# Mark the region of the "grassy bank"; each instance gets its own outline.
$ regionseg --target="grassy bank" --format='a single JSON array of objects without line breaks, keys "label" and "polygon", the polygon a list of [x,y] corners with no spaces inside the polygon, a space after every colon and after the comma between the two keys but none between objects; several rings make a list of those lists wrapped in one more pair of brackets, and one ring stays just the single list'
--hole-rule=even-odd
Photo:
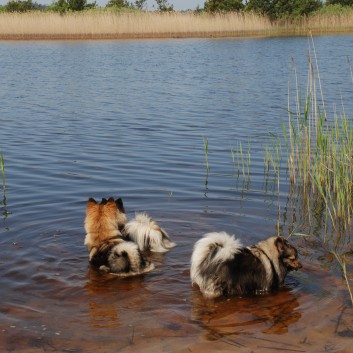
[{"label": "grassy bank", "polygon": [[276,35],[305,34],[309,31],[316,33],[353,32],[353,11],[349,11],[342,14],[317,14],[309,18],[305,18],[295,21],[282,21],[271,23],[268,18],[253,13],[201,14],[174,12],[170,13],[144,12],[119,13],[101,10],[85,12],[61,14],[48,12],[12,13],[0,13],[0,39],[108,39],[131,38],[169,38],[247,36],[261,35],[265,36]]}]

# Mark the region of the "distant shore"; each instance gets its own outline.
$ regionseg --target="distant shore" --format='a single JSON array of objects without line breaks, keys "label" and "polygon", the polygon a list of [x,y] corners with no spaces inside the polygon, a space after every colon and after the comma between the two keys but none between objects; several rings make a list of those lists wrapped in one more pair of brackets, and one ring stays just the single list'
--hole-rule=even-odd
[{"label": "distant shore", "polygon": [[353,33],[353,12],[343,15],[312,16],[293,23],[288,21],[271,22],[266,17],[251,13],[234,13],[213,15],[176,12],[168,13],[145,12],[137,13],[117,13],[105,11],[93,12],[71,13],[62,15],[55,13],[38,12],[21,14],[17,13],[0,13],[0,40],[84,40],[119,39],[188,38],[211,38],[234,37],[271,36],[322,34]]}]

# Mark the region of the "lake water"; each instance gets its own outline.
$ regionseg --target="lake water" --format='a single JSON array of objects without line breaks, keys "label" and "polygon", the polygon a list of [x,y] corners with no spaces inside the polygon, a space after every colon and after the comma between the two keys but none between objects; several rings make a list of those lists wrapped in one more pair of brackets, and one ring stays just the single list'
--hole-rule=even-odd
[{"label": "lake water", "polygon": [[[0,42],[0,150],[4,154],[6,173],[6,200],[1,189],[0,258],[0,352],[201,352],[208,351],[231,352],[351,352],[353,332],[353,316],[347,289],[334,262],[312,237],[308,240],[293,238],[304,266],[303,270],[289,275],[284,288],[276,293],[250,298],[234,298],[212,302],[204,300],[197,289],[190,287],[189,265],[193,244],[206,232],[223,230],[237,235],[246,245],[277,233],[278,205],[280,209],[282,231],[285,236],[296,221],[285,217],[287,197],[285,180],[278,198],[276,188],[264,188],[264,147],[276,133],[281,134],[283,121],[287,119],[288,85],[292,95],[294,85],[293,60],[304,92],[307,78],[309,39],[302,37],[282,38],[210,39],[177,40]],[[136,278],[118,279],[89,267],[83,228],[86,201],[90,197],[100,198],[109,196],[122,197],[129,218],[137,211],[146,211],[164,227],[178,246],[165,255],[152,255],[157,268],[152,273]],[[353,89],[350,62],[353,52],[353,35],[314,37],[326,105],[329,111],[339,110],[343,104],[348,116],[353,110]],[[245,187],[233,164],[231,149],[238,149],[240,141],[244,147],[251,146],[251,178]],[[208,139],[209,173],[206,168],[203,142]]]}]

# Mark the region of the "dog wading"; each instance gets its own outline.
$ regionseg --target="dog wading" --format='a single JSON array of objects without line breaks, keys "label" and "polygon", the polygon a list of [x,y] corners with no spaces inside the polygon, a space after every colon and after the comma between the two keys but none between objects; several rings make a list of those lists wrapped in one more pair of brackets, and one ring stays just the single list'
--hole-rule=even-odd
[{"label": "dog wading", "polygon": [[148,250],[154,252],[166,252],[176,245],[170,239],[168,234],[153,220],[145,213],[137,213],[134,219],[128,222],[125,211],[122,199],[116,200],[112,197],[107,200],[103,198],[99,204],[92,197],[87,201],[85,224],[86,235],[84,244],[86,245],[89,253],[89,263],[103,271],[109,272],[123,276],[129,276],[149,272],[155,267],[150,261],[148,261],[142,252]]},{"label": "dog wading", "polygon": [[243,247],[240,241],[224,232],[215,232],[207,234],[202,238],[196,242],[191,260],[191,280],[193,284],[197,284],[205,297],[212,298],[223,296],[254,294],[258,293],[267,292],[280,287],[283,283],[286,276],[289,271],[301,269],[302,265],[298,260],[298,256],[296,248],[289,244],[287,240],[282,237],[271,237],[256,244],[248,247]]}]

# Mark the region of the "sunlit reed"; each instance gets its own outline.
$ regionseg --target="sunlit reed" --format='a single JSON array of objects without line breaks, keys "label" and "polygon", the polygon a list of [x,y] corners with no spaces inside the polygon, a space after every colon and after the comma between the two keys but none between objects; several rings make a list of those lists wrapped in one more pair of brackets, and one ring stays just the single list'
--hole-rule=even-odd
[{"label": "sunlit reed", "polygon": [[349,280],[347,272],[346,263],[344,257],[342,259],[341,256],[335,251],[333,251],[333,253],[336,258],[336,259],[340,266],[342,273],[342,275],[345,280],[350,297],[351,302],[353,305],[353,296],[352,291]]},{"label": "sunlit reed", "polygon": [[209,161],[208,156],[209,152],[208,145],[208,139],[204,137],[203,139],[203,143],[205,156],[206,170],[208,176],[209,170]]},{"label": "sunlit reed", "polygon": [[241,142],[239,142],[237,148],[231,148],[231,152],[233,168],[234,173],[236,170],[237,179],[242,178],[242,186],[243,190],[248,189],[250,184],[251,170],[251,147],[249,142],[246,151],[245,151]]},{"label": "sunlit reed", "polygon": [[2,193],[3,193],[1,202],[0,203],[3,207],[3,210],[2,208],[4,218],[6,218],[8,214],[7,208],[6,193],[6,188],[5,169],[5,161],[2,153],[0,153],[0,167],[2,183]]},{"label": "sunlit reed", "polygon": [[296,22],[290,21],[271,22],[267,17],[248,12],[244,13],[213,14],[185,12],[162,13],[158,12],[125,12],[121,13],[104,10],[95,10],[85,12],[61,14],[50,12],[11,13],[0,13],[0,38],[5,39],[59,39],[63,38],[76,39],[128,38],[209,37],[256,35],[305,34],[310,30],[314,33],[323,33],[339,31],[353,31],[353,11],[349,11],[343,15],[329,15],[321,14],[302,19]]},{"label": "sunlit reed", "polygon": [[235,13],[227,15],[198,15],[191,13],[169,13],[147,12],[118,13],[106,11],[72,13],[62,15],[55,13],[28,13],[24,14],[14,13],[0,13],[0,36],[4,38],[9,37],[44,37],[92,38],[136,38],[163,37],[216,36],[233,35],[237,33],[263,31],[272,30],[272,26],[268,18],[252,14],[243,15]]},{"label": "sunlit reed", "polygon": [[5,163],[4,158],[2,153],[0,153],[0,166],[2,181],[2,185],[4,197],[5,199],[6,191],[6,187],[5,170]]}]

